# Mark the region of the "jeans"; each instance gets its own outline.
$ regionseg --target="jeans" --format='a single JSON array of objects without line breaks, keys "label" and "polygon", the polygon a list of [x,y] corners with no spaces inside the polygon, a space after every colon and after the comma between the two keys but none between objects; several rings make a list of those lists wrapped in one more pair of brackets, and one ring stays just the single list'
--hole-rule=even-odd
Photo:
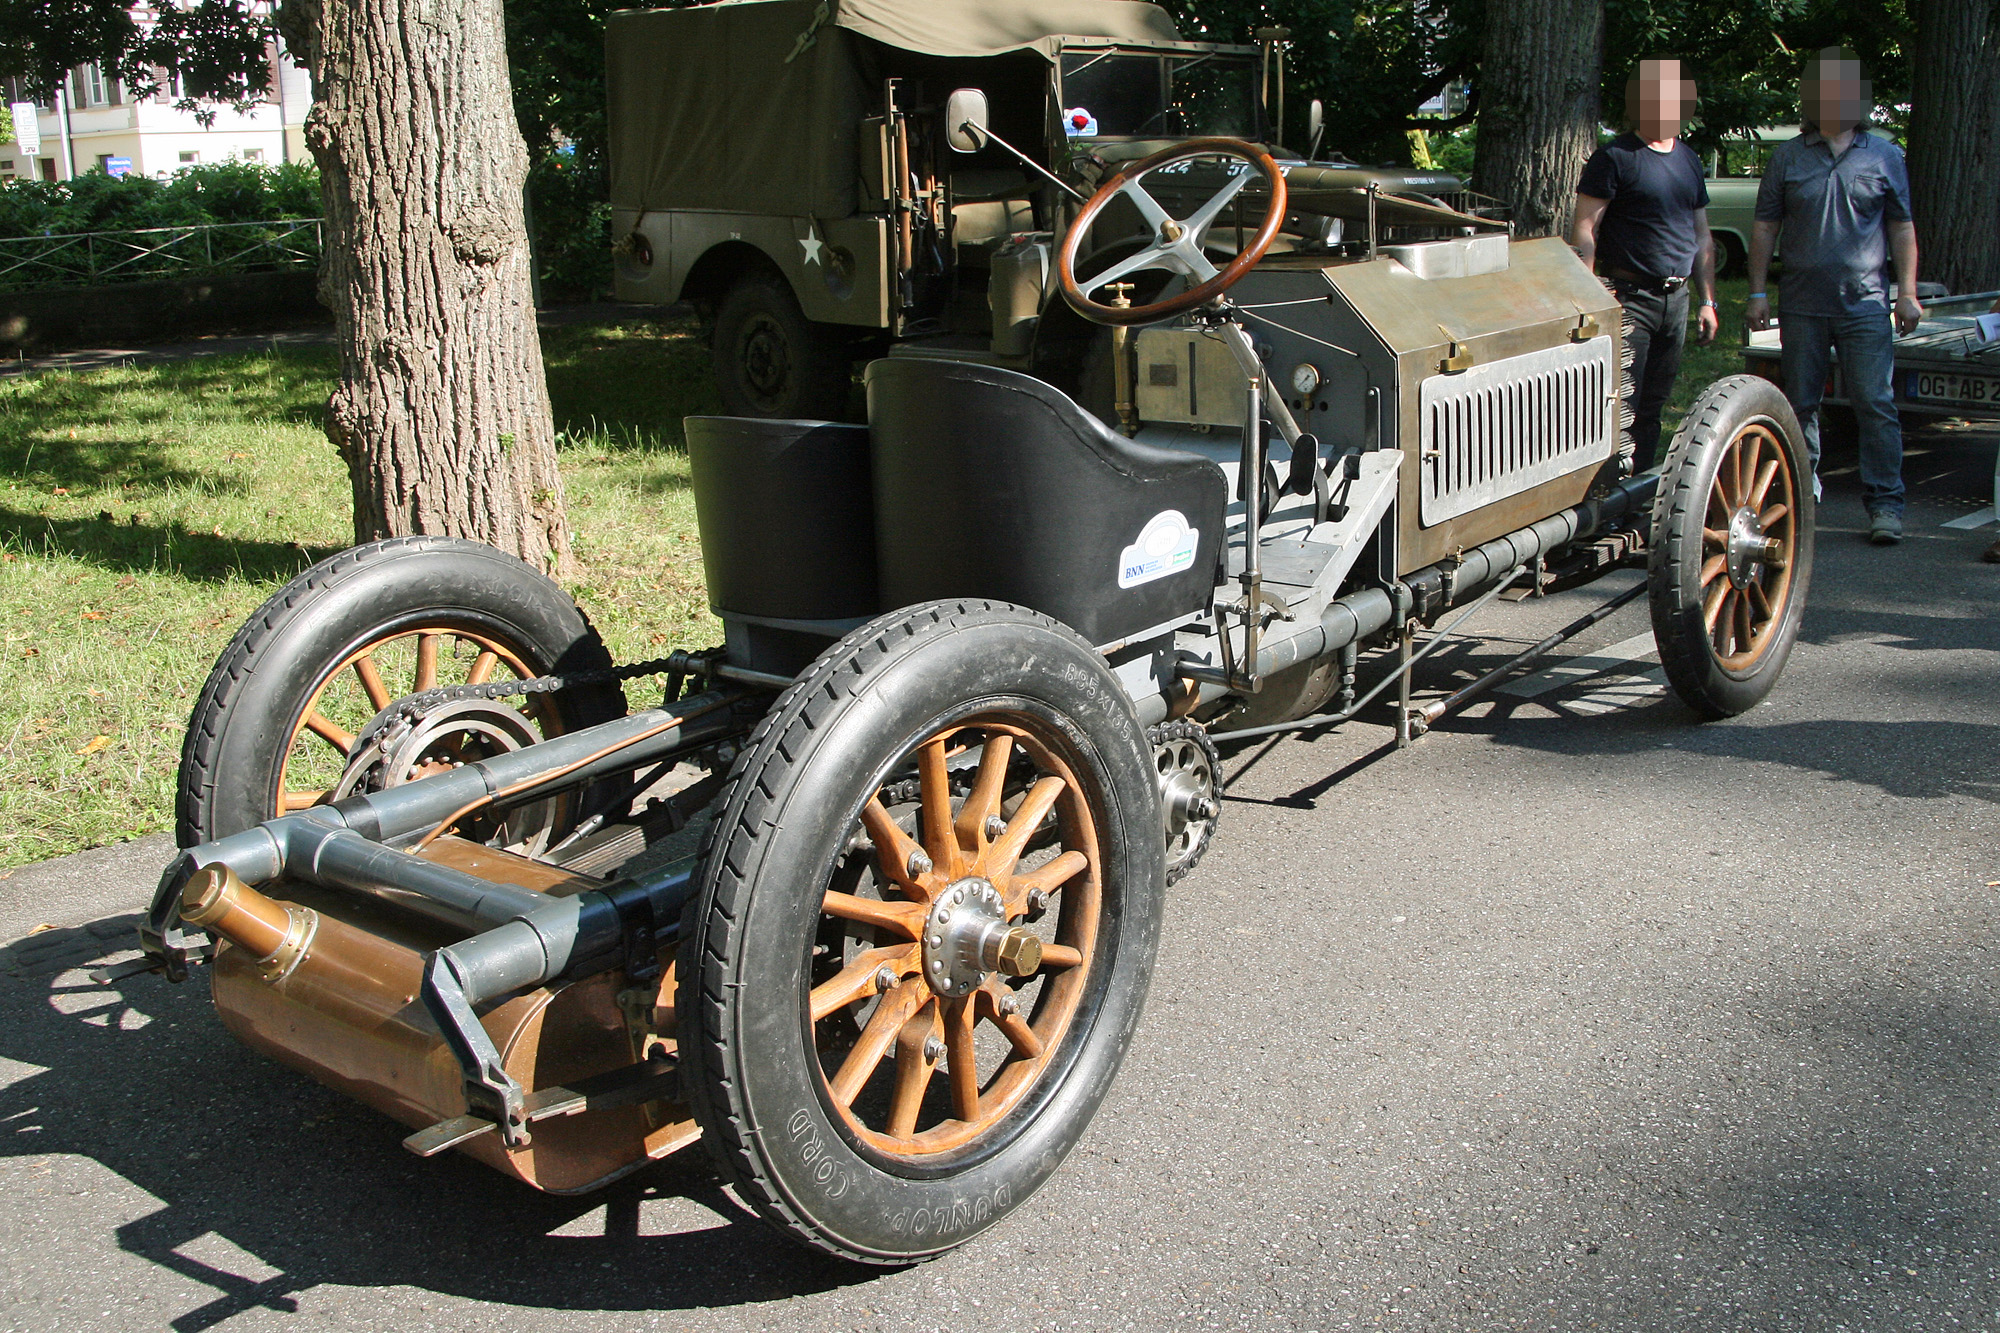
[{"label": "jeans", "polygon": [[1664,294],[1636,288],[1614,281],[1614,291],[1624,308],[1628,323],[1627,342],[1634,355],[1632,370],[1634,393],[1628,401],[1635,417],[1631,432],[1635,447],[1634,472],[1643,472],[1656,464],[1663,409],[1670,396],[1681,365],[1689,307],[1689,293],[1686,287]]},{"label": "jeans", "polygon": [[1857,423],[1860,477],[1866,511],[1901,516],[1906,502],[1902,476],[1903,442],[1898,415],[1892,398],[1893,326],[1889,312],[1885,309],[1855,315],[1827,316],[1781,313],[1783,388],[1800,421],[1815,477],[1821,453],[1820,409],[1833,353],[1837,351],[1845,393]]}]

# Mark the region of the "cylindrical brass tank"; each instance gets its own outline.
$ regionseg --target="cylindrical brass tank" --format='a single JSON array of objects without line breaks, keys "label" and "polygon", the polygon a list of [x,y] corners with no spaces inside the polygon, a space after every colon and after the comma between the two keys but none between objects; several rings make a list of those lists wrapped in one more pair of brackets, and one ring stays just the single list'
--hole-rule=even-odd
[{"label": "cylindrical brass tank", "polygon": [[[416,1129],[466,1113],[460,1070],[419,997],[426,953],[454,939],[439,929],[326,890],[280,881],[262,891],[274,902],[314,912],[318,924],[303,954],[275,983],[254,953],[276,922],[262,922],[258,941],[220,946],[212,971],[213,1000],[226,1027],[246,1044]],[[640,1053],[617,999],[623,974],[613,972],[526,992],[487,1012],[482,1019],[511,1076],[530,1092],[634,1065]],[[559,1194],[589,1190],[692,1141],[698,1132],[684,1107],[658,1101],[646,1105],[608,1108],[536,1122],[531,1145],[512,1152],[491,1132],[463,1143],[461,1150],[538,1188]],[[457,839],[442,839],[425,850],[426,857],[462,871],[558,894],[584,891],[598,882]],[[672,973],[669,959],[660,991],[670,1005]]]}]

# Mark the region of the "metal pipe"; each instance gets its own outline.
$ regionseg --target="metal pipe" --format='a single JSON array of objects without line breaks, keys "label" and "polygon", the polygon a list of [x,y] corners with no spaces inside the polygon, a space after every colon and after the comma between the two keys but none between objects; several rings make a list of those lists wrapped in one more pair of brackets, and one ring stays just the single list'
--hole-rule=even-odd
[{"label": "metal pipe", "polygon": [[1417,715],[1420,724],[1427,728],[1445,714],[1462,707],[1512,673],[1614,613],[1647,592],[1648,585],[1642,582],[1574,621],[1450,695],[1425,706]]},{"label": "metal pipe", "polygon": [[[1658,484],[1658,475],[1650,474],[1618,482],[1606,496],[1580,504],[1463,553],[1452,571],[1452,598],[1443,605],[1450,607],[1481,591],[1505,571],[1532,561],[1648,504]],[[1346,594],[1329,604],[1317,626],[1262,647],[1254,664],[1256,674],[1264,678],[1304,661],[1315,660],[1364,639],[1397,621],[1395,591],[1377,587]],[[1218,669],[1197,663],[1178,664],[1177,674],[1190,679],[1227,685],[1231,683]],[[1441,581],[1447,566],[1439,564],[1408,574],[1403,581],[1407,586]]]},{"label": "metal pipe", "polygon": [[[1435,635],[1421,650],[1409,655],[1407,662],[1381,680],[1350,707],[1338,713],[1316,715],[1285,722],[1215,733],[1218,738],[1247,739],[1273,734],[1317,728],[1350,720],[1392,684],[1408,679],[1409,669],[1448,640],[1462,623],[1470,619],[1501,593],[1523,570],[1517,569],[1497,586],[1491,589]],[[1407,717],[1406,707],[1400,711]]]},{"label": "metal pipe", "polygon": [[546,895],[527,888],[491,881],[392,849],[348,829],[302,824],[286,830],[285,874],[322,886],[347,890],[390,903],[459,929],[476,930],[506,922],[538,910],[550,901]]}]

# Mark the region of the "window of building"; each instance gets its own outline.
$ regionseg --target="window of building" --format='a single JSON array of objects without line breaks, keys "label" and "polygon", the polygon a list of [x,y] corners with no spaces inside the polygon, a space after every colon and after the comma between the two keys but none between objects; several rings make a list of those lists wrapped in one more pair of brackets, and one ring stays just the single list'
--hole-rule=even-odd
[{"label": "window of building", "polygon": [[39,158],[39,178],[44,181],[54,181],[56,177],[56,160],[52,157]]},{"label": "window of building", "polygon": [[14,159],[8,158],[6,159],[0,159],[0,172],[13,172],[15,169],[15,163]]},{"label": "window of building", "polygon": [[96,162],[99,170],[109,173],[111,161],[114,155],[106,153],[101,153],[96,155]]},{"label": "window of building", "polygon": [[198,150],[183,150],[178,153],[178,160],[180,164],[185,165],[199,164],[200,154]]},{"label": "window of building", "polygon": [[264,159],[263,149],[258,148],[247,148],[242,151],[241,156],[242,160],[246,162],[261,163]]}]

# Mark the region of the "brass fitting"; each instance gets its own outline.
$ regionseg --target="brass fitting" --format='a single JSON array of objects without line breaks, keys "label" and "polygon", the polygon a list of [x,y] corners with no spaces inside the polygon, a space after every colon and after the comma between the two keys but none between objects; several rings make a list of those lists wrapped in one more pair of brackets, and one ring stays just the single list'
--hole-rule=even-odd
[{"label": "brass fitting", "polygon": [[1038,971],[1042,964],[1043,945],[1039,936],[1015,926],[1003,932],[996,932],[988,937],[981,964],[987,970],[996,970],[1015,977],[1026,977]]},{"label": "brass fitting", "polygon": [[277,902],[246,885],[228,866],[216,864],[197,869],[183,888],[178,911],[182,921],[208,930],[251,954],[263,979],[273,985],[287,977],[305,957],[318,928],[318,915],[310,909]]}]

